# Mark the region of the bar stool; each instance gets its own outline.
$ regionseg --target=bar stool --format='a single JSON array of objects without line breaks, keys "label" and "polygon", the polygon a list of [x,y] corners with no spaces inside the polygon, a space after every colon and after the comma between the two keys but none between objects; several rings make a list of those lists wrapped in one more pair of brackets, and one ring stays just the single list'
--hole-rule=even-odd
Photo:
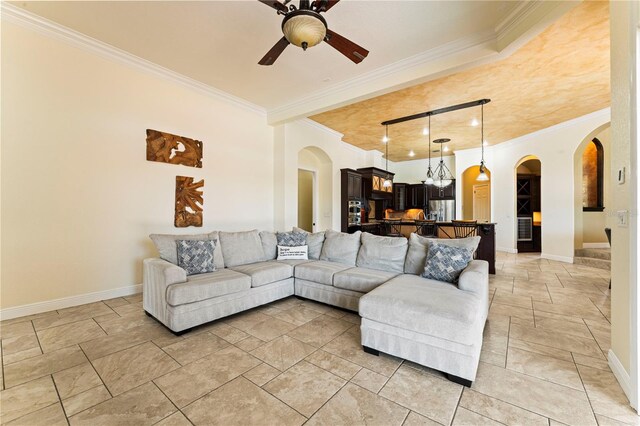
[{"label": "bar stool", "polygon": [[475,236],[477,235],[477,220],[452,220],[452,223],[454,231],[455,238],[465,238]]},{"label": "bar stool", "polygon": [[384,227],[386,236],[397,237],[402,237],[401,228],[401,219],[384,219],[383,222]]},{"label": "bar stool", "polygon": [[428,237],[436,237],[436,220],[415,220],[416,232],[418,235]]}]

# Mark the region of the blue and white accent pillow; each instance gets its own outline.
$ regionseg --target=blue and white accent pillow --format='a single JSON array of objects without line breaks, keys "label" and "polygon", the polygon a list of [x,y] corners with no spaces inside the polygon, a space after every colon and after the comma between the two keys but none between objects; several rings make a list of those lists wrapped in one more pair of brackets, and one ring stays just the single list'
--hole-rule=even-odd
[{"label": "blue and white accent pillow", "polygon": [[458,280],[461,273],[473,259],[473,249],[466,247],[455,247],[437,243],[438,242],[428,241],[428,252],[422,277],[455,284]]},{"label": "blue and white accent pillow", "polygon": [[213,258],[215,247],[215,240],[176,240],[177,250],[178,266],[184,269],[188,275],[192,275],[213,272],[216,270]]},{"label": "blue and white accent pillow", "polygon": [[294,247],[298,247],[307,245],[307,236],[305,233],[291,232],[279,232],[276,234],[277,242],[277,246]]}]

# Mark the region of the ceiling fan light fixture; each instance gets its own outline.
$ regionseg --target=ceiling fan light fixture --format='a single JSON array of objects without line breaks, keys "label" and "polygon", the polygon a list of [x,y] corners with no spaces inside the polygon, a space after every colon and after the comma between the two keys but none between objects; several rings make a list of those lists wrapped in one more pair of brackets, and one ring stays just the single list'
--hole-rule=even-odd
[{"label": "ceiling fan light fixture", "polygon": [[301,47],[305,50],[310,47],[316,46],[323,41],[326,36],[327,30],[327,24],[323,17],[317,13],[309,10],[298,10],[287,15],[283,21],[282,30],[286,39],[292,44]]}]

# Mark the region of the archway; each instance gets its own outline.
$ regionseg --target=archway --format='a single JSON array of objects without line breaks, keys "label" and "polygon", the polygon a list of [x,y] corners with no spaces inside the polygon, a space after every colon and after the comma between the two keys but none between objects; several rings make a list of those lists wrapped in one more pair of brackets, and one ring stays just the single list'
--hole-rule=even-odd
[{"label": "archway", "polygon": [[[605,209],[610,206],[611,192],[610,149],[610,122],[600,126],[587,135],[577,147],[574,153],[574,249],[589,248],[608,248],[608,242],[604,229],[612,225],[610,216]],[[584,163],[595,160],[595,164],[589,165]],[[589,156],[595,155],[595,159]]]},{"label": "archway", "polygon": [[462,219],[467,220],[476,220],[479,222],[491,222],[491,172],[487,167],[485,171],[490,180],[486,181],[478,181],[477,179],[480,173],[480,167],[476,165],[468,168],[462,173]]},{"label": "archway", "polygon": [[298,226],[311,232],[316,230],[332,228],[332,218],[333,178],[332,174],[333,166],[332,160],[326,152],[315,146],[308,146],[298,151],[298,215],[297,222]]},{"label": "archway", "polygon": [[538,253],[542,251],[542,216],[541,187],[542,165],[539,158],[532,155],[528,155],[519,160],[515,166],[515,189],[516,245],[518,252],[533,252]]}]

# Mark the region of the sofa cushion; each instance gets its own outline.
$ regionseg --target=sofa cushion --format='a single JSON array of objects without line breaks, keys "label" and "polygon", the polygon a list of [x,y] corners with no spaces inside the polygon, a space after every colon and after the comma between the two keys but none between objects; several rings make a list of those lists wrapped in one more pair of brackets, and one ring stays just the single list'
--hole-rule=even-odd
[{"label": "sofa cushion", "polygon": [[278,281],[293,277],[293,267],[284,263],[273,261],[267,261],[233,267],[230,269],[245,274],[251,277],[251,287],[258,287]]},{"label": "sofa cushion", "polygon": [[361,231],[350,234],[328,230],[325,233],[325,238],[320,257],[320,261],[325,261],[336,262],[352,266],[355,266],[358,253],[360,247]]},{"label": "sofa cushion", "polygon": [[159,253],[159,257],[175,265],[178,265],[176,240],[214,240],[217,250],[214,250],[214,263],[216,269],[223,269],[225,266],[219,239],[218,232],[214,231],[207,234],[181,234],[153,234],[149,235]]},{"label": "sofa cushion", "polygon": [[308,255],[309,259],[315,260],[319,260],[324,240],[325,240],[325,232],[310,233],[302,229],[297,227],[293,227],[293,232],[299,233],[303,233],[307,235]]},{"label": "sofa cushion", "polygon": [[228,269],[222,269],[211,273],[189,276],[186,283],[173,284],[167,287],[167,292],[166,297],[168,305],[175,306],[197,302],[208,299],[242,291],[247,290],[251,288],[251,278],[247,275]]},{"label": "sofa cushion", "polygon": [[292,232],[279,232],[276,234],[278,246],[292,247],[296,247],[303,246],[307,245],[307,238],[306,234],[302,233]]},{"label": "sofa cushion", "polygon": [[277,251],[276,253],[277,245],[277,241],[275,232],[265,231],[261,231],[259,234],[261,241],[264,254],[264,261],[272,260],[276,259]]},{"label": "sofa cushion", "polygon": [[368,268],[356,267],[336,273],[333,278],[333,286],[338,288],[360,292],[368,292],[398,275],[398,272],[387,272]]},{"label": "sofa cushion", "polygon": [[216,270],[213,259],[215,247],[215,241],[209,240],[176,240],[178,256],[178,266],[184,269],[188,275],[207,273],[213,272]]},{"label": "sofa cushion", "polygon": [[418,275],[423,274],[428,251],[428,242],[433,241],[453,247],[472,247],[474,251],[476,250],[480,241],[480,237],[476,236],[467,238],[453,239],[441,239],[422,237],[412,232],[409,239],[409,244],[404,266],[404,273]]},{"label": "sofa cushion", "polygon": [[389,271],[401,273],[404,271],[404,267],[405,259],[408,247],[408,240],[403,237],[392,237],[378,236],[367,233],[362,233],[361,240],[361,246],[358,253],[356,266],[384,271]]},{"label": "sofa cushion", "polygon": [[450,283],[457,283],[459,275],[469,264],[473,258],[473,249],[470,247],[454,247],[432,241],[428,243],[428,252],[424,270],[422,277]]},{"label": "sofa cushion", "polygon": [[427,279],[418,276],[405,274],[396,277],[366,294],[360,299],[359,312],[362,317],[381,323],[444,339],[469,345],[473,344],[481,326],[483,328],[486,312],[482,307],[482,299],[475,294],[458,289],[455,285]]},{"label": "sofa cushion", "polygon": [[222,247],[222,251],[226,267],[231,267],[259,262],[263,260],[265,256],[262,246],[262,242],[257,230],[241,232],[219,232],[219,236]]},{"label": "sofa cushion", "polygon": [[334,274],[347,269],[351,268],[350,266],[334,262],[320,261],[311,262],[302,264],[295,267],[294,276],[297,278],[322,284],[332,286]]}]

